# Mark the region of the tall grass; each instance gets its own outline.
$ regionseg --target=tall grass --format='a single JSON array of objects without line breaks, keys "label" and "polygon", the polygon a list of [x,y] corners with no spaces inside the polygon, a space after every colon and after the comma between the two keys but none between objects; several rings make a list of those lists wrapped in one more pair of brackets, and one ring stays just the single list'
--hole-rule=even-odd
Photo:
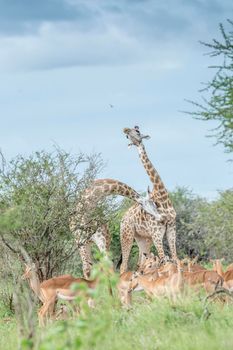
[{"label": "tall grass", "polygon": [[[90,295],[95,299],[96,309],[89,309],[84,302],[80,316],[75,312],[66,320],[49,322],[45,328],[37,327],[33,341],[34,346],[24,340],[19,341],[22,349],[53,350],[132,350],[142,349],[149,350],[203,350],[233,350],[233,306],[214,303],[209,303],[207,313],[204,301],[204,296],[193,295],[184,297],[176,302],[172,302],[167,299],[150,300],[142,293],[134,293],[132,308],[127,310],[121,307],[116,295],[116,289],[113,296],[108,293],[109,281],[108,267],[104,262],[96,273],[100,280],[98,288]],[[11,322],[0,322],[0,349],[17,349],[17,331],[13,317]],[[111,284],[114,288],[117,282],[116,275],[110,275]],[[81,296],[76,302],[80,304],[83,300]]]},{"label": "tall grass", "polygon": [[104,305],[99,305],[87,315],[77,320],[58,322],[50,326],[47,330],[43,332],[43,339],[39,349],[41,350],[54,349],[70,349],[74,350],[79,349],[87,350],[94,349],[98,350],[109,349],[115,350],[126,349],[140,349],[183,350],[204,349],[208,350],[221,349],[233,349],[233,335],[232,331],[233,323],[232,307],[228,306],[212,305],[208,306],[210,314],[208,320],[205,317],[203,302],[197,299],[193,300],[188,298],[172,305],[168,300],[154,300],[152,303],[137,297],[131,310],[125,310],[116,305],[114,306],[108,303]]},{"label": "tall grass", "polygon": [[15,319],[13,313],[9,309],[9,305],[6,305],[6,301],[2,298],[5,295],[0,287],[0,298],[1,296],[0,303],[0,350],[12,349],[17,349],[18,340],[17,339],[17,328]]},{"label": "tall grass", "polygon": [[[62,350],[87,350],[94,349],[98,350],[109,349],[114,350],[147,349],[173,350],[216,349],[233,349],[233,344],[233,306],[215,303],[209,303],[206,309],[205,296],[195,295],[185,295],[175,303],[165,299],[149,301],[144,294],[135,294],[132,307],[128,310],[122,308],[116,296],[111,297],[107,291],[108,279],[103,275],[106,275],[106,266],[102,264],[101,281],[94,295],[96,305],[95,309],[86,308],[78,318],[68,321],[58,322],[53,324],[44,330],[39,350]],[[116,280],[113,275],[111,283],[116,284]]]}]

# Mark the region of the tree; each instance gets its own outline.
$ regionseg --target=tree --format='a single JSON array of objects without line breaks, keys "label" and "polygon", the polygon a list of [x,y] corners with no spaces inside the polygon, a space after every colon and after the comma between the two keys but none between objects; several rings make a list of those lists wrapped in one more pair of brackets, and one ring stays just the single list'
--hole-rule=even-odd
[{"label": "tree", "polygon": [[213,201],[209,202],[202,198],[193,195],[191,192],[184,188],[178,188],[170,194],[177,213],[177,248],[179,256],[190,255],[190,256],[198,254],[202,259],[213,258],[219,258],[224,257],[228,262],[232,262],[233,236],[233,225],[232,221],[233,213],[233,190],[228,190],[219,193],[219,198]]},{"label": "tree", "polygon": [[205,228],[205,234],[204,238],[205,246],[208,247],[210,257],[215,258],[219,258],[224,257],[228,262],[232,262],[233,239],[233,220],[232,222],[233,214],[233,190],[228,190],[219,193],[219,197],[218,199],[203,206],[200,212],[196,221],[197,225]]},{"label": "tree", "polygon": [[210,66],[210,68],[217,70],[212,80],[206,84],[206,87],[201,92],[207,94],[203,97],[202,95],[203,103],[199,103],[190,101],[194,106],[198,108],[196,112],[188,112],[196,118],[206,121],[210,120],[217,121],[218,124],[216,128],[212,130],[213,132],[211,136],[215,136],[217,144],[222,144],[226,152],[233,152],[233,33],[232,29],[233,25],[233,21],[227,20],[230,27],[229,31],[227,32],[222,24],[220,24],[220,31],[222,38],[221,42],[215,39],[210,43],[200,42],[205,46],[212,50],[207,54],[212,58],[220,57],[223,63]]},{"label": "tree", "polygon": [[182,187],[177,187],[170,195],[177,214],[176,220],[177,236],[177,250],[180,257],[188,256],[193,257],[198,254],[200,258],[206,258],[209,252],[205,242],[206,231],[205,226],[200,223],[198,219],[200,214],[206,206],[207,202],[203,199],[199,197],[194,195],[191,191],[186,188]]},{"label": "tree", "polygon": [[37,266],[38,274],[41,280],[51,277],[55,273],[60,273],[65,266],[76,251],[76,245],[73,237],[69,229],[69,218],[75,207],[75,203],[79,199],[82,192],[98,174],[103,166],[103,162],[99,154],[95,154],[87,156],[80,154],[75,157],[57,148],[53,153],[43,151],[34,153],[28,157],[19,156],[7,163],[3,160],[0,172],[0,236],[4,244],[15,254],[21,259],[25,259],[20,246],[27,252],[31,259]]}]

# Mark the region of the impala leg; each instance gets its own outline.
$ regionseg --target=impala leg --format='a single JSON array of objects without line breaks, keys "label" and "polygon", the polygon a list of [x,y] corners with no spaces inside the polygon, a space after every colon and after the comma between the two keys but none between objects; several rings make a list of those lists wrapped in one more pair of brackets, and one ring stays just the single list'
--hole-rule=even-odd
[{"label": "impala leg", "polygon": [[45,326],[46,322],[47,319],[49,314],[49,310],[50,310],[52,306],[54,306],[56,300],[56,296],[52,296],[49,300],[46,300],[43,305],[40,309],[38,313],[39,323],[40,326]]},{"label": "impala leg", "polygon": [[54,313],[56,300],[55,299],[53,303],[52,301],[48,309],[48,314],[50,318]]}]

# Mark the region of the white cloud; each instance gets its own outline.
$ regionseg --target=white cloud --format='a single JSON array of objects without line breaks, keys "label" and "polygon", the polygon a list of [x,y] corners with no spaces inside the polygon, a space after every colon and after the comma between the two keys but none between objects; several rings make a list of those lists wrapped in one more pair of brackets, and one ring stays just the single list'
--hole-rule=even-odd
[{"label": "white cloud", "polygon": [[[185,2],[181,0],[162,2],[157,2],[150,0],[132,2],[125,0],[106,0],[102,1],[76,0],[66,0],[67,6],[62,1],[62,7],[57,9],[57,16],[52,17],[52,1],[48,6],[38,6],[41,11],[39,18],[34,18],[36,13],[29,13],[26,19],[22,8],[17,17],[17,25],[23,26],[24,34],[18,30],[18,35],[6,32],[0,36],[0,67],[1,71],[12,70],[51,69],[60,67],[90,65],[122,65],[143,63],[152,64],[157,68],[164,70],[173,70],[180,67],[187,54],[196,49],[195,44],[198,40],[207,38],[213,28],[217,29],[218,23],[226,18],[216,19],[220,12],[223,17],[229,7],[227,0],[220,4],[217,0],[202,2],[195,1]],[[62,8],[67,8],[67,17],[62,18]],[[15,20],[10,22],[13,28]]]},{"label": "white cloud", "polygon": [[164,45],[164,49],[154,46],[150,46],[139,41],[134,37],[129,35],[118,27],[111,25],[106,26],[104,31],[90,31],[84,32],[79,30],[74,24],[64,23],[59,24],[46,22],[41,25],[37,35],[12,36],[8,37],[0,37],[0,66],[2,70],[18,70],[49,69],[66,66],[99,65],[123,65],[148,62],[153,62],[154,65],[161,69],[177,69],[180,65],[176,58],[173,59],[174,53],[169,45]]}]

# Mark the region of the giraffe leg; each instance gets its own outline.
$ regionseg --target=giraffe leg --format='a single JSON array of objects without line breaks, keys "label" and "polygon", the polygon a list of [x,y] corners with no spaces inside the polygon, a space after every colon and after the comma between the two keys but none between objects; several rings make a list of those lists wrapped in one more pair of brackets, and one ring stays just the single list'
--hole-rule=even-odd
[{"label": "giraffe leg", "polygon": [[157,250],[159,258],[163,261],[165,259],[165,255],[163,247],[163,238],[166,230],[166,226],[164,225],[157,225],[154,229],[151,235],[152,237],[153,242]]},{"label": "giraffe leg", "polygon": [[175,261],[177,260],[176,245],[176,223],[174,222],[175,223],[169,224],[167,225],[167,229],[166,234],[170,251],[171,253],[172,260]]},{"label": "giraffe leg", "polygon": [[142,237],[136,234],[135,237],[135,239],[139,248],[139,253],[138,266],[142,266],[141,265],[143,261],[144,254],[148,254],[150,253],[150,249],[152,244],[152,242],[151,238],[148,238]]},{"label": "giraffe leg", "polygon": [[127,271],[128,266],[128,262],[131,250],[133,243],[135,231],[134,227],[132,227],[132,225],[123,221],[122,221],[120,229],[121,250],[122,252],[122,262],[120,268],[120,274],[121,274]]},{"label": "giraffe leg", "polygon": [[91,253],[91,245],[90,243],[86,243],[86,244],[81,246],[78,248],[81,259],[82,260],[83,270],[84,277],[87,278],[90,276],[92,264]]},{"label": "giraffe leg", "polygon": [[93,235],[92,234],[91,241],[95,243],[100,251],[101,253],[106,252],[107,245],[106,243],[106,239],[103,233],[102,228],[103,227],[99,227]]},{"label": "giraffe leg", "polygon": [[100,227],[102,228],[102,232],[105,238],[106,242],[106,250],[108,251],[110,250],[111,238],[111,234],[109,229],[108,224],[104,224]]}]

